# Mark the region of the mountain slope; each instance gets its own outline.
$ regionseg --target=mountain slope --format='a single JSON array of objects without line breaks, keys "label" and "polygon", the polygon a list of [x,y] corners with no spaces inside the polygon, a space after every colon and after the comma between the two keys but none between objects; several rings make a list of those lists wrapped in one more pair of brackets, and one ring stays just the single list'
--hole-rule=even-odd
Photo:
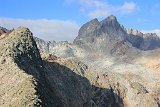
[{"label": "mountain slope", "polygon": [[53,63],[46,60],[42,61],[39,51],[31,33],[29,29],[25,28],[19,28],[11,32],[3,34],[3,38],[0,39],[0,50],[1,48],[0,55],[0,106],[5,107],[10,107],[8,106],[15,107],[56,107],[80,107],[84,106],[89,107],[90,103],[90,88],[91,86],[87,79],[78,75],[68,68],[57,63]]},{"label": "mountain slope", "polygon": [[29,106],[44,105],[40,102],[42,101],[41,95],[42,97],[42,91],[39,86],[43,86],[43,84],[39,81],[37,80],[42,80],[43,75],[42,62],[35,42],[31,42],[33,41],[32,34],[28,29],[24,28],[19,28],[15,31],[12,31],[12,32],[8,34],[4,34],[3,38],[0,41],[0,50],[1,48],[0,57],[0,69],[1,67],[0,74],[0,92],[1,96],[0,100],[0,106],[6,107],[11,106],[16,107],[25,106]]}]

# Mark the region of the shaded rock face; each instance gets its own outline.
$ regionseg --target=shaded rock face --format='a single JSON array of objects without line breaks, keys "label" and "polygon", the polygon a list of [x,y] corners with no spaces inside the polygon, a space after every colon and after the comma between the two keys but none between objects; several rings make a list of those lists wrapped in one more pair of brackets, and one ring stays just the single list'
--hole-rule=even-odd
[{"label": "shaded rock face", "polygon": [[[56,95],[68,106],[78,107],[122,107],[124,106],[123,101],[119,95],[114,91],[113,87],[109,87],[101,88],[101,85],[98,85],[97,79],[93,79],[95,80],[95,84],[90,84],[92,83],[91,78],[87,76],[90,71],[90,70],[87,65],[83,63],[78,61],[61,58],[60,58],[53,56],[53,58],[50,57],[52,57],[50,54],[49,56],[44,58],[44,63],[45,69],[47,73],[46,77],[48,82],[54,84],[50,86],[52,90],[53,88],[53,92],[56,91]],[[62,106],[60,107],[64,106],[63,104],[59,103],[57,105]],[[80,80],[78,81],[73,81],[75,80]],[[95,72],[97,71],[92,71]],[[110,83],[105,83],[108,84]],[[56,88],[59,87],[61,88]],[[64,96],[59,96],[62,95]],[[64,80],[65,78],[65,82]]]},{"label": "shaded rock face", "polygon": [[54,104],[55,107],[91,107],[91,86],[89,82],[86,78],[82,76],[77,74],[69,68],[56,62],[54,62],[50,60],[51,61],[44,61],[45,70],[46,74],[46,79],[48,83],[49,85],[50,83],[50,87],[49,87],[52,91],[53,94],[54,92],[54,100],[56,101]]}]

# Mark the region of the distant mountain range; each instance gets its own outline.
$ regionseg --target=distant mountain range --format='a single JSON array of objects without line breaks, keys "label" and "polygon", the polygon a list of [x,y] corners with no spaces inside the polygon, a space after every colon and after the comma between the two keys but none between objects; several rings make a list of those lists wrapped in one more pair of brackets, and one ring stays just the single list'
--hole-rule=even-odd
[{"label": "distant mountain range", "polygon": [[[115,16],[112,15],[99,22],[98,19],[94,19],[88,22],[81,27],[79,31],[78,36],[74,39],[73,43],[70,43],[66,41],[59,42],[57,43],[54,41],[45,41],[36,37],[35,36],[35,40],[41,52],[42,51],[43,51],[56,54],[59,51],[63,51],[60,49],[58,49],[58,46],[63,47],[65,55],[64,56],[74,56],[75,50],[76,49],[71,49],[76,46],[79,48],[87,50],[87,52],[98,52],[102,54],[110,54],[108,53],[115,54],[124,55],[128,48],[133,48],[144,51],[158,49],[156,48],[160,48],[160,38],[154,33],[147,33],[145,34],[137,30],[133,29],[125,29],[123,25],[119,24]],[[54,52],[57,51],[56,53]],[[67,54],[68,51],[68,55]]]}]

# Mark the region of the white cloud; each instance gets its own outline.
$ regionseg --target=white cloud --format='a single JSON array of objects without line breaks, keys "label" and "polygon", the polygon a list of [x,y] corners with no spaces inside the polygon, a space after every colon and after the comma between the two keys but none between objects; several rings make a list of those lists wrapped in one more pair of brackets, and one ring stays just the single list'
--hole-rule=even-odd
[{"label": "white cloud", "polygon": [[115,14],[129,14],[133,12],[137,9],[138,6],[133,2],[124,2],[124,4],[120,5],[112,5],[107,2],[102,1],[98,0],[79,0],[82,6],[83,10],[86,10],[86,12],[88,15],[89,16],[93,18],[98,17],[96,18],[107,17],[108,15]]},{"label": "white cloud", "polygon": [[36,20],[22,19],[3,18],[0,18],[0,26],[5,27],[9,29],[16,28],[20,26],[28,27],[32,32],[33,32],[34,36],[41,38],[45,40],[54,40],[58,41],[65,40],[72,41],[78,34],[79,27],[76,23],[71,21],[55,20],[40,19]]},{"label": "white cloud", "polygon": [[131,13],[135,11],[137,7],[135,3],[131,2],[126,2],[121,6],[120,10],[125,13]]},{"label": "white cloud", "polygon": [[156,33],[160,38],[160,29],[157,29],[153,30],[142,30],[143,33]]}]

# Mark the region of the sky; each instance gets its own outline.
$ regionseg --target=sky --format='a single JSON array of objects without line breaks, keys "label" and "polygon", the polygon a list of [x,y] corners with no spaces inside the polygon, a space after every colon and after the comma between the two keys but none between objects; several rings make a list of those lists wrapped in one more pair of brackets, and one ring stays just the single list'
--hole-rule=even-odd
[{"label": "sky", "polygon": [[10,29],[16,28],[20,26],[28,27],[32,31],[34,35],[45,40],[53,40],[60,41],[65,40],[72,41],[78,35],[78,31],[81,26],[90,20],[97,17],[100,21],[106,18],[107,16],[112,15],[116,16],[119,23],[124,25],[127,28],[131,28],[140,30],[143,32],[156,32],[160,37],[160,0],[2,0],[0,8],[0,26]]}]

